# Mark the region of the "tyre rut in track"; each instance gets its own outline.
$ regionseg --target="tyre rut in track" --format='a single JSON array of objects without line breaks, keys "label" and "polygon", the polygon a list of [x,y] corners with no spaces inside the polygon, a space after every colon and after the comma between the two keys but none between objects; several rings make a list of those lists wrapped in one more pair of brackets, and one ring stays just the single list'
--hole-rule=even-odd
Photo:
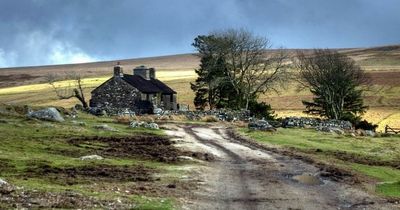
[{"label": "tyre rut in track", "polygon": [[[220,199],[223,203],[223,208],[230,209],[240,209],[238,208],[247,209],[257,209],[257,202],[259,201],[263,202],[263,199],[257,198],[252,197],[253,193],[248,183],[247,175],[249,163],[243,158],[239,155],[223,146],[214,141],[207,140],[201,137],[194,132],[192,127],[186,127],[185,130],[188,134],[193,136],[196,139],[202,143],[208,145],[217,149],[221,151],[227,155],[228,159],[216,164],[224,168],[225,174],[227,176],[231,176],[227,179],[237,180],[238,179],[240,187],[239,194],[232,197],[227,197]],[[225,186],[228,191],[229,186]]]}]

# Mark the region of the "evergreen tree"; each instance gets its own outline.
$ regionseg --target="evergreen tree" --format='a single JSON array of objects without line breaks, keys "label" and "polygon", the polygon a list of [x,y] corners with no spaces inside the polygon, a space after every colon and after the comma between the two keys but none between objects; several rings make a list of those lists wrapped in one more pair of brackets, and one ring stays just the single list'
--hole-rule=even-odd
[{"label": "evergreen tree", "polygon": [[195,70],[198,77],[194,83],[191,83],[191,88],[195,93],[194,102],[196,109],[204,110],[207,105],[210,109],[219,108],[228,108],[235,104],[234,95],[230,84],[226,78],[226,70],[224,58],[221,51],[218,51],[217,40],[212,36],[198,36],[193,44],[197,49],[201,58],[200,63],[200,68]]},{"label": "evergreen tree", "polygon": [[362,85],[365,85],[367,81],[366,75],[362,69],[356,65],[354,61],[348,57],[335,51],[329,50],[314,50],[313,55],[306,55],[302,52],[298,52],[298,61],[297,65],[300,70],[300,81],[302,85],[309,88],[314,97],[312,101],[303,101],[303,103],[306,107],[305,113],[317,115],[331,119],[342,119],[349,120],[356,119],[358,115],[363,114],[367,108],[363,103],[362,93],[363,93]]}]

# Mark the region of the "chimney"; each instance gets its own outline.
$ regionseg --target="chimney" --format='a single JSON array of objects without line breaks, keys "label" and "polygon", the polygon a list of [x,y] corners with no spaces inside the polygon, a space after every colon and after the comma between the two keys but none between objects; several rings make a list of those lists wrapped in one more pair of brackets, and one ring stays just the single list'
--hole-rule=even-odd
[{"label": "chimney", "polygon": [[140,76],[145,79],[148,80],[150,80],[150,69],[143,65],[141,66],[139,66],[133,69],[133,74],[136,75]]},{"label": "chimney", "polygon": [[155,68],[149,68],[149,75],[151,79],[155,79],[156,77],[155,72]]},{"label": "chimney", "polygon": [[120,62],[118,62],[117,65],[114,66],[114,77],[123,77],[123,69],[121,65],[120,66]]}]

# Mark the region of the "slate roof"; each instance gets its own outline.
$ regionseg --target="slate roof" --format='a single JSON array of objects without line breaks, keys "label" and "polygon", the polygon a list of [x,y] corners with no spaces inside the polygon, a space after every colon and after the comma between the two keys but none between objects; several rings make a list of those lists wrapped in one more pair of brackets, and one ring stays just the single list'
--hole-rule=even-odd
[{"label": "slate roof", "polygon": [[156,79],[153,79],[147,80],[138,75],[132,75],[124,74],[122,78],[125,81],[129,84],[138,89],[140,92],[145,93],[155,93],[172,94],[176,94],[176,92],[162,82]]}]

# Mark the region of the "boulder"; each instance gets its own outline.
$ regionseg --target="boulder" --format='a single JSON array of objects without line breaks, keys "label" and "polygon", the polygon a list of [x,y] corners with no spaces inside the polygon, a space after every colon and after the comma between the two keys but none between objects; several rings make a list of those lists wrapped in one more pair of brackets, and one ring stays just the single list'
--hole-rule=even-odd
[{"label": "boulder", "polygon": [[35,118],[41,120],[53,121],[57,122],[61,122],[65,121],[63,117],[61,115],[56,108],[52,107],[44,109],[37,111],[28,113],[27,116],[30,118]]},{"label": "boulder", "polygon": [[140,125],[144,122],[133,121],[131,123],[130,121],[130,126],[128,126],[132,128],[136,128],[140,127]]},{"label": "boulder", "polygon": [[160,115],[163,114],[163,109],[159,108],[156,108],[153,110],[154,114]]},{"label": "boulder", "polygon": [[370,130],[365,130],[365,134],[366,136],[375,137],[376,135],[376,133],[374,131]]},{"label": "boulder", "polygon": [[264,120],[257,120],[259,121],[251,122],[249,123],[248,126],[249,129],[254,130],[270,131],[274,131],[277,130],[266,121]]},{"label": "boulder", "polygon": [[345,133],[345,131],[343,129],[336,127],[323,126],[319,126],[316,130],[326,132],[334,133],[340,135],[344,135]]},{"label": "boulder", "polygon": [[345,134],[344,130],[340,129],[342,128],[337,128],[333,127],[335,128],[329,128],[329,129],[331,133],[335,133],[339,135],[344,135]]},{"label": "boulder", "polygon": [[83,156],[78,159],[82,160],[103,160],[104,158],[98,155],[89,155],[87,156]]},{"label": "boulder", "polygon": [[13,192],[14,191],[15,191],[14,187],[2,179],[0,177],[0,196],[3,195],[9,194]]},{"label": "boulder", "polygon": [[186,161],[192,161],[195,160],[191,157],[187,156],[179,156],[177,157],[179,160]]},{"label": "boulder", "polygon": [[8,185],[8,183],[4,180],[0,178],[0,186]]},{"label": "boulder", "polygon": [[159,128],[158,124],[154,123],[149,123],[148,125],[147,123],[147,128],[154,129],[159,129]]}]

